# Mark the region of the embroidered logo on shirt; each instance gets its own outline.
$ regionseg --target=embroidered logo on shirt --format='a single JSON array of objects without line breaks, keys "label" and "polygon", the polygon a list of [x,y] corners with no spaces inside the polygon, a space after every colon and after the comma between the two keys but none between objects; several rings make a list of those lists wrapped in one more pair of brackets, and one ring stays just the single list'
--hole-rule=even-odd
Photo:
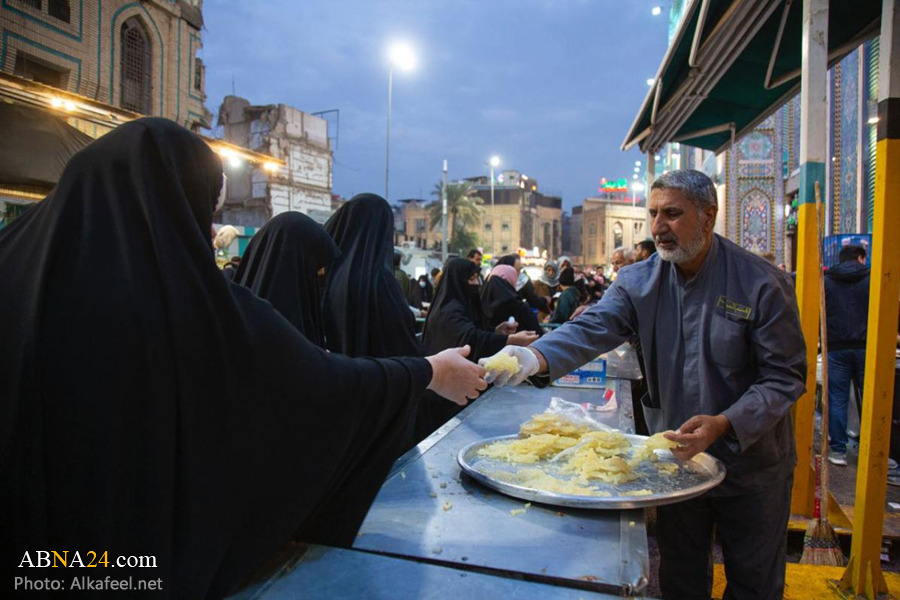
[{"label": "embroidered logo on shirt", "polygon": [[723,296],[719,296],[717,303],[717,307],[724,309],[726,313],[728,313],[743,319],[749,320],[752,311],[751,307],[745,306],[729,300]]}]

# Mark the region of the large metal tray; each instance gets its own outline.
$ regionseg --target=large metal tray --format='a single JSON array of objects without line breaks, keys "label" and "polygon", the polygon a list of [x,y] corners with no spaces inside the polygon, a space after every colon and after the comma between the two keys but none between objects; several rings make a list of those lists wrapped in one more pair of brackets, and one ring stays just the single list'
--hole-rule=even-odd
[{"label": "large metal tray", "polygon": [[[680,462],[681,467],[676,475],[661,476],[655,466],[642,465],[635,469],[641,476],[638,480],[618,485],[592,482],[591,486],[611,494],[611,496],[594,496],[559,494],[504,481],[490,474],[499,470],[511,473],[523,468],[541,467],[556,476],[562,477],[547,460],[525,465],[509,463],[501,460],[477,456],[478,449],[495,442],[520,438],[517,434],[484,439],[468,445],[459,451],[457,459],[462,470],[481,484],[512,497],[545,504],[568,507],[595,509],[631,509],[670,504],[694,498],[719,485],[725,478],[725,468],[722,462],[706,453],[700,453],[688,461],[677,461],[669,451],[656,451],[660,462]],[[625,434],[633,446],[641,445],[648,438],[644,436]],[[636,496],[622,495],[625,491],[649,489],[653,494]]]}]

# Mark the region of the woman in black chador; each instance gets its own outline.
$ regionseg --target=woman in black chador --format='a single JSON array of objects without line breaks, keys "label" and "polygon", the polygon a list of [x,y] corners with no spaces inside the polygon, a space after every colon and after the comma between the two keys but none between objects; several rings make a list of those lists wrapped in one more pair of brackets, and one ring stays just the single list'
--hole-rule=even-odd
[{"label": "woman in black chador", "polygon": [[481,303],[485,328],[493,329],[511,317],[518,324],[517,331],[532,331],[540,335],[541,328],[536,315],[526,303],[520,298],[515,289],[518,275],[514,267],[503,264],[498,264],[492,270],[481,292]]},{"label": "woman in black chador", "polygon": [[[483,329],[477,315],[481,315],[478,282],[479,267],[467,259],[453,257],[445,264],[434,301],[428,315],[423,333],[423,343],[427,354],[439,349],[451,348],[461,344],[471,347],[468,359],[476,362],[481,358],[492,356],[508,344],[526,346],[538,338],[535,333],[527,331],[515,332],[515,326],[510,327],[503,322],[493,331]],[[458,407],[445,407],[433,400],[427,399],[421,404],[416,433],[419,439],[430,433],[459,412]]]},{"label": "woman in black chador", "polygon": [[276,216],[254,235],[244,254],[234,281],[249,288],[258,296],[269,301],[291,324],[310,341],[320,347],[325,348],[325,330],[322,313],[318,274],[321,269],[327,269],[340,254],[337,247],[321,225],[302,213],[291,211]]},{"label": "woman in black chador", "polygon": [[[162,579],[163,589],[152,597],[221,598],[234,590],[258,565],[308,524],[313,513],[366,457],[370,446],[428,386],[457,401],[477,395],[479,373],[455,351],[434,358],[353,359],[325,352],[303,337],[282,315],[247,289],[227,281],[217,269],[208,233],[222,182],[222,164],[202,139],[167,119],[140,119],[118,127],[72,157],[53,192],[0,233],[0,313],[5,318],[0,348],[0,571],[14,571],[27,550],[71,550],[107,552],[110,562],[117,556],[155,556],[157,566],[153,570],[116,568],[116,578]],[[54,575],[43,569],[28,569],[33,579]]]},{"label": "woman in black chador", "polygon": [[393,266],[393,213],[388,202],[374,194],[359,194],[339,208],[326,223],[325,228],[341,251],[341,257],[334,262],[328,275],[323,305],[325,314],[327,347],[332,351],[354,356],[390,357],[395,356],[413,356],[421,353],[421,347],[415,335],[415,320],[405,295],[394,275]]}]

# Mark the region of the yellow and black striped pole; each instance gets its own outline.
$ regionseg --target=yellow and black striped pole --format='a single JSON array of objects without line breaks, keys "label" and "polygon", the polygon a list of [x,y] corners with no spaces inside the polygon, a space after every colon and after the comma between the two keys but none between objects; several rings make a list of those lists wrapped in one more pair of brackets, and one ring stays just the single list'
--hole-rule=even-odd
[{"label": "yellow and black striped pole", "polygon": [[825,182],[826,131],[822,124],[827,122],[827,62],[828,0],[804,0],[801,75],[801,119],[800,170],[798,220],[797,296],[802,329],[806,344],[807,369],[806,392],[797,402],[794,413],[797,459],[792,495],[791,512],[796,515],[812,516],[815,486],[814,474],[811,467],[816,385],[816,369],[819,328],[819,294],[818,290],[819,258],[815,193],[815,184]]},{"label": "yellow and black striped pole", "polygon": [[871,278],[860,447],[850,562],[841,581],[841,588],[872,600],[888,591],[881,569],[880,559],[886,488],[887,465],[893,402],[898,315],[900,294],[900,138],[900,0],[884,0],[881,25],[875,187],[872,241]]}]

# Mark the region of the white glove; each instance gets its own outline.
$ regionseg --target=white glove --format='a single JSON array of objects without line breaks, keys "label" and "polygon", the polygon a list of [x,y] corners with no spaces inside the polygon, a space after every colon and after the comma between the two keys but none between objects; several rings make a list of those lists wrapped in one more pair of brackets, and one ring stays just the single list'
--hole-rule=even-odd
[{"label": "white glove", "polygon": [[[539,363],[537,358],[534,353],[526,347],[516,346],[506,346],[497,354],[504,353],[515,357],[519,364],[519,369],[517,373],[512,375],[507,371],[489,370],[484,378],[487,383],[493,383],[495,387],[501,387],[508,384],[514,386],[520,384],[528,378],[538,373],[539,369]],[[487,368],[485,365],[492,357],[488,357],[478,361],[480,366]]]}]

